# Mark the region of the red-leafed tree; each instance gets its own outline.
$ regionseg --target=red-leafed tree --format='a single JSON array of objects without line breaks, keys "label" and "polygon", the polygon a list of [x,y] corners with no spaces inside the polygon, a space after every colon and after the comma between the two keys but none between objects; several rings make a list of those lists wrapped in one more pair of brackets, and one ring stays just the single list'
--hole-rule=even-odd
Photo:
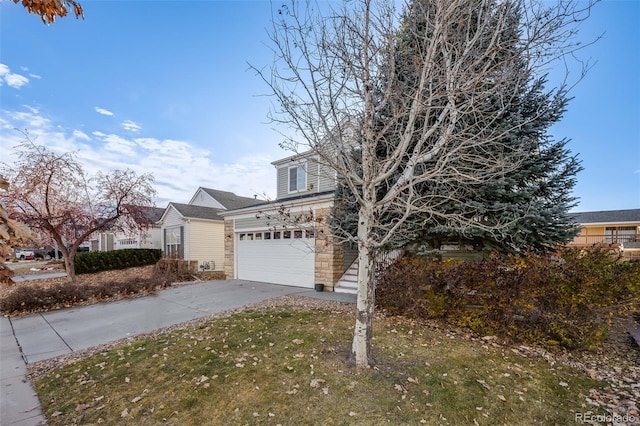
[{"label": "red-leafed tree", "polygon": [[74,258],[79,246],[95,232],[108,231],[112,232],[143,228],[149,225],[146,213],[147,207],[152,206],[156,193],[153,187],[154,179],[151,174],[138,175],[134,170],[116,170],[106,173],[100,172],[90,178],[73,152],[58,154],[33,142],[26,134],[26,140],[18,147],[18,159],[14,165],[3,164],[2,171],[10,183],[8,190],[2,195],[7,209],[12,217],[28,225],[31,230],[57,246],[62,254],[69,279],[75,282]]},{"label": "red-leafed tree", "polygon": [[43,23],[48,24],[55,22],[56,17],[65,17],[70,9],[77,18],[84,17],[84,12],[82,6],[77,2],[73,0],[13,0],[15,4],[20,3],[26,8],[29,13],[33,13],[41,17]]}]

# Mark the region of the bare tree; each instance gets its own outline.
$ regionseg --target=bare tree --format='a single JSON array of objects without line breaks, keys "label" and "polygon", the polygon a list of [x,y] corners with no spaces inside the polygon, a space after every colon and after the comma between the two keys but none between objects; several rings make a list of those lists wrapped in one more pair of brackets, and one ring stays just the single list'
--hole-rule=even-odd
[{"label": "bare tree", "polygon": [[[352,350],[356,366],[367,366],[373,362],[371,347],[375,289],[374,260],[377,251],[404,228],[403,223],[417,214],[436,217],[450,227],[462,229],[474,220],[474,227],[482,226],[482,215],[448,213],[438,206],[462,199],[480,185],[514,170],[532,148],[523,149],[504,142],[504,134],[511,130],[494,124],[514,99],[518,80],[529,81],[530,75],[544,71],[556,60],[579,48],[573,41],[577,23],[587,17],[591,4],[586,4],[581,10],[573,0],[546,7],[544,2],[509,0],[419,0],[407,5],[401,16],[389,1],[358,0],[345,2],[339,11],[324,3],[293,3],[275,10],[270,35],[275,58],[272,68],[252,67],[270,88],[277,101],[271,119],[294,133],[283,142],[283,147],[296,151],[313,150],[343,178],[358,204],[358,232],[350,237],[358,245],[359,257],[357,312]],[[509,224],[496,222],[486,225],[486,232],[501,234]],[[398,56],[412,58],[412,68],[398,67]],[[418,185],[438,185],[439,191],[416,191]],[[398,31],[411,32],[410,43],[403,43]],[[380,219],[393,216],[392,222]]]},{"label": "bare tree", "polygon": [[148,225],[146,207],[152,206],[156,193],[152,185],[154,181],[151,174],[138,175],[132,170],[117,170],[106,173],[100,173],[89,179],[74,153],[57,154],[43,146],[37,145],[26,135],[27,139],[19,148],[19,158],[14,166],[3,164],[3,171],[10,183],[8,191],[3,195],[7,208],[15,218],[27,224],[33,232],[49,238],[50,242],[56,244],[63,256],[69,279],[75,282],[74,258],[79,246],[95,232],[136,229]]}]

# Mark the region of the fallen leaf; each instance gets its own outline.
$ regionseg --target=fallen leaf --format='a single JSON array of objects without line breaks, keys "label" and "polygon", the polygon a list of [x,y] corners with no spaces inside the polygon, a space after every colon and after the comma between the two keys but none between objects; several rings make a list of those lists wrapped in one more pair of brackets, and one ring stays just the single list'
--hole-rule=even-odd
[{"label": "fallen leaf", "polygon": [[502,395],[497,395],[498,399],[499,399],[504,402],[506,402],[506,398]]},{"label": "fallen leaf", "polygon": [[490,388],[487,383],[483,380],[476,379],[478,380],[475,380],[485,388],[485,389],[490,390]]},{"label": "fallen leaf", "polygon": [[313,388],[318,388],[322,385],[321,384],[325,383],[325,380],[321,379],[312,379],[310,383],[310,386]]},{"label": "fallen leaf", "polygon": [[129,412],[128,408],[125,408],[121,413],[121,417],[123,418],[128,416]]}]

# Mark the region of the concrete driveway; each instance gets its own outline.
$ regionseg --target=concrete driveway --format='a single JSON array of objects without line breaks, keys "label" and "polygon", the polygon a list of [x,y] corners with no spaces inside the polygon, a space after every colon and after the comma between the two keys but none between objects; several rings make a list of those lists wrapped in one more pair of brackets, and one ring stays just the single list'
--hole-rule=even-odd
[{"label": "concrete driveway", "polygon": [[310,289],[238,280],[212,281],[171,288],[150,296],[13,318],[2,318],[0,322],[1,346],[1,365],[0,425],[37,425],[44,421],[39,402],[25,376],[25,364],[52,358],[125,338],[155,331],[166,327],[268,299],[286,295],[297,295],[351,303],[355,303],[356,295],[330,292],[316,292]]}]

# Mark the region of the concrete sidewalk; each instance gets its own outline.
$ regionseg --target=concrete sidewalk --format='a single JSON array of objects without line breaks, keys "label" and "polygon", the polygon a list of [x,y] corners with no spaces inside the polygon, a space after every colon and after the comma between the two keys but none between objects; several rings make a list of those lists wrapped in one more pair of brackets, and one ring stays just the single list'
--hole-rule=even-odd
[{"label": "concrete sidewalk", "polygon": [[44,422],[39,402],[30,383],[25,377],[26,363],[32,363],[110,342],[150,332],[177,324],[268,299],[286,295],[297,295],[351,303],[355,303],[355,295],[329,292],[317,292],[308,289],[238,280],[211,281],[168,289],[151,296],[49,312],[10,319],[1,318],[1,373],[2,389],[0,395],[0,425],[38,425]]}]

